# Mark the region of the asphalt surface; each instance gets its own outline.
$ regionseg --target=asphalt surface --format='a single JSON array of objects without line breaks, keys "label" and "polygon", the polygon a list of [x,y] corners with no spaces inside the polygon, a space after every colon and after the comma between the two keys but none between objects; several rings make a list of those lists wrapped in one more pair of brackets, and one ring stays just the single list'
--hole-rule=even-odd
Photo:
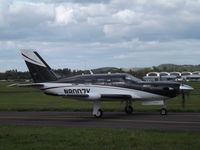
[{"label": "asphalt surface", "polygon": [[96,128],[103,128],[126,129],[156,129],[170,131],[195,131],[200,132],[200,113],[170,113],[166,116],[162,116],[158,113],[136,112],[131,115],[127,115],[122,112],[105,112],[103,118],[96,118],[91,115],[91,112],[56,112],[50,111],[52,112],[0,112],[0,125],[12,125],[35,126],[42,126],[61,127],[65,127]]}]

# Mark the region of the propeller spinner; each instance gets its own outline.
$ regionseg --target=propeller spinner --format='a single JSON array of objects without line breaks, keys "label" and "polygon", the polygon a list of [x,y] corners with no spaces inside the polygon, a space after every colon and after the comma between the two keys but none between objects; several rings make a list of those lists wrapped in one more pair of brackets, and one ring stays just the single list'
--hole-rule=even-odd
[{"label": "propeller spinner", "polygon": [[184,109],[185,105],[185,93],[188,93],[194,90],[195,89],[191,87],[191,86],[183,84],[181,84],[179,90],[180,88],[180,91],[182,95],[182,106]]}]

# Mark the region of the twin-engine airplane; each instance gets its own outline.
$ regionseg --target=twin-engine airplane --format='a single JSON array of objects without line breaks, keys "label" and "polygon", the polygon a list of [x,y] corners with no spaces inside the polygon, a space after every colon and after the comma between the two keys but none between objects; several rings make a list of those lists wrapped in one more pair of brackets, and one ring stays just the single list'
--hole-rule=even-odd
[{"label": "twin-engine airplane", "polygon": [[165,100],[169,99],[193,90],[193,88],[189,86],[174,82],[149,82],[143,81],[129,74],[123,73],[103,74],[99,74],[77,75],[72,77],[62,78],[58,78],[56,74],[52,70],[49,66],[41,57],[36,51],[30,50],[21,50],[21,54],[26,63],[32,77],[34,83],[30,84],[15,84],[12,86],[25,87],[33,87],[38,88],[46,94],[51,95],[63,97],[71,97],[80,100],[86,100],[90,101],[94,103],[93,108],[93,115],[98,118],[103,116],[103,112],[101,106],[101,101],[125,101],[125,111],[128,115],[133,112],[132,102],[137,101],[141,101],[143,105],[161,105],[165,106],[160,110],[160,115],[166,115],[168,112],[166,108]]}]

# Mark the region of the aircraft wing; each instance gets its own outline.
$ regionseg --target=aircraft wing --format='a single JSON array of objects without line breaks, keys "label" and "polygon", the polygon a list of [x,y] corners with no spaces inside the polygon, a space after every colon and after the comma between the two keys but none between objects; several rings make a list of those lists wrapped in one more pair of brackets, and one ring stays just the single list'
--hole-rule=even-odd
[{"label": "aircraft wing", "polygon": [[75,97],[74,98],[78,97],[82,98],[80,97],[84,98],[88,98],[90,96],[87,94],[68,94],[63,97],[73,97],[71,98]]},{"label": "aircraft wing", "polygon": [[123,100],[123,99],[127,100],[128,99],[132,99],[132,96],[131,95],[119,94],[103,94],[102,93],[101,98],[108,99],[118,99]]},{"label": "aircraft wing", "polygon": [[8,86],[11,87],[30,87],[39,88],[44,86],[44,84],[38,83],[33,83],[31,84],[12,84]]},{"label": "aircraft wing", "polygon": [[117,94],[95,94],[89,93],[87,94],[67,94],[63,97],[81,98],[96,99],[109,99],[107,100],[111,99],[118,100],[123,100],[132,99],[132,96],[131,95]]}]

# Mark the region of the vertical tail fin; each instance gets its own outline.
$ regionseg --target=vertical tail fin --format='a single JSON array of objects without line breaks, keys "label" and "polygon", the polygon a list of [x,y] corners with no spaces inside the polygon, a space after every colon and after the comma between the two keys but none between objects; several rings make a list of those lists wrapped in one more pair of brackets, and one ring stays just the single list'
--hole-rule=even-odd
[{"label": "vertical tail fin", "polygon": [[43,82],[54,81],[58,79],[56,75],[49,66],[36,51],[32,50],[21,50],[21,54],[23,58],[24,59],[26,64],[33,79],[35,83],[39,83]]}]

